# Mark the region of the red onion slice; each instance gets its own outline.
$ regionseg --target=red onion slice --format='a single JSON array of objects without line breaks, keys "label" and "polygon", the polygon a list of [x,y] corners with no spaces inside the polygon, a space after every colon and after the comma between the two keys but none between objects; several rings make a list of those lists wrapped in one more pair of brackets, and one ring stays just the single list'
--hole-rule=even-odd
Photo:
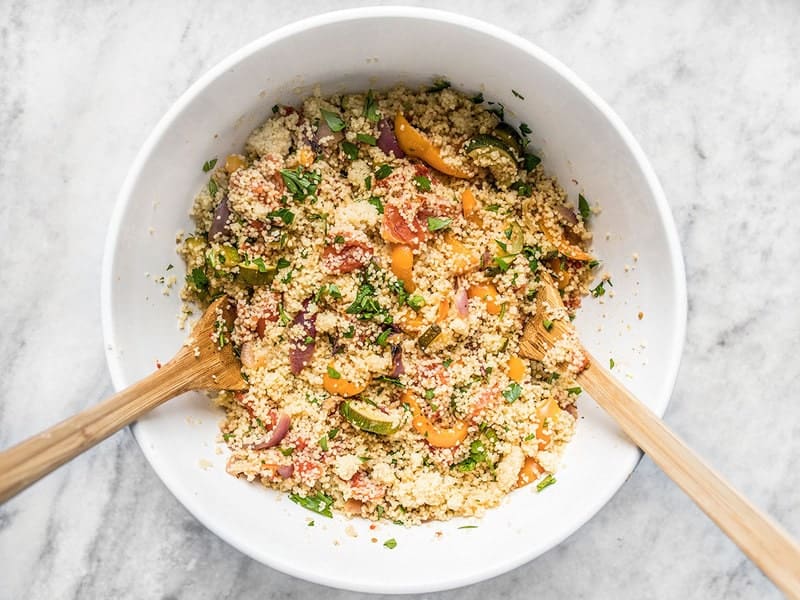
[{"label": "red onion slice", "polygon": [[291,418],[285,413],[280,413],[277,422],[264,440],[252,446],[252,450],[261,450],[271,448],[279,444],[287,434],[291,424]]},{"label": "red onion slice", "polygon": [[[315,341],[307,344],[304,339],[292,344],[290,351],[290,370],[295,375],[299,374],[305,366],[309,364],[315,349]],[[305,333],[304,338],[310,337],[313,340],[316,336],[316,322],[317,312],[309,316],[307,311],[311,298],[304,301],[302,310],[298,312],[293,321],[293,325],[300,325]]]},{"label": "red onion slice", "polygon": [[228,203],[227,194],[222,200],[216,209],[212,218],[212,222],[208,234],[208,240],[212,242],[218,234],[226,235],[230,234],[229,220],[231,212]]},{"label": "red onion slice", "polygon": [[405,373],[405,368],[403,362],[403,356],[402,347],[399,345],[393,345],[392,348],[392,369],[390,373],[390,377],[396,378]]},{"label": "red onion slice", "polygon": [[463,287],[459,287],[455,295],[454,303],[458,314],[460,317],[465,318],[469,315],[468,303],[468,297],[467,290]]},{"label": "red onion slice", "polygon": [[292,477],[294,469],[294,464],[288,465],[282,465],[277,468],[277,474],[281,477],[285,479]]},{"label": "red onion slice", "polygon": [[569,225],[577,225],[578,220],[576,215],[572,209],[564,205],[558,205],[555,210]]},{"label": "red onion slice", "polygon": [[397,158],[404,158],[405,154],[401,148],[395,135],[393,125],[389,119],[383,119],[379,125],[379,136],[377,140],[377,146],[387,155],[392,154]]}]

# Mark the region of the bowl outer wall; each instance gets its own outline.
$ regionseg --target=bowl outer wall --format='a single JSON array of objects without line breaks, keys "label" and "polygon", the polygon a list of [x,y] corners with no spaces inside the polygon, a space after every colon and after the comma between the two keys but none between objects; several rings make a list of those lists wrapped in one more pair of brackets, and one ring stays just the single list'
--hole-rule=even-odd
[{"label": "bowl outer wall", "polygon": [[[150,371],[156,358],[166,359],[184,335],[174,328],[176,298],[163,297],[153,284],[145,302],[133,301],[143,285],[131,281],[133,273],[156,272],[172,261],[181,275],[173,250],[161,253],[173,231],[156,231],[151,248],[141,249],[143,218],[158,221],[160,215],[182,203],[183,223],[192,193],[164,209],[168,199],[155,197],[151,215],[137,215],[132,199],[159,193],[142,178],[151,174],[153,154],[166,144],[182,144],[186,157],[173,176],[191,170],[193,179],[176,185],[191,191],[202,186],[201,160],[236,149],[250,130],[266,116],[272,99],[291,99],[310,90],[307,85],[322,82],[326,92],[336,91],[334,82],[346,79],[350,89],[400,80],[418,83],[436,74],[453,75],[457,68],[436,69],[451,46],[468,43],[507,48],[510,63],[531,61],[538,70],[536,84],[547,80],[546,94],[518,74],[514,85],[536,106],[535,112],[510,93],[510,86],[491,82],[503,74],[473,57],[468,69],[481,72],[487,98],[500,97],[510,113],[525,116],[534,129],[533,146],[541,149],[546,168],[557,175],[573,199],[579,190],[605,207],[596,219],[597,231],[612,231],[610,238],[598,237],[595,247],[612,274],[622,273],[626,256],[639,252],[638,275],[614,280],[617,303],[587,303],[576,323],[587,345],[599,359],[612,352],[620,370],[628,369],[634,377],[624,382],[657,413],[663,415],[677,375],[685,332],[686,300],[684,271],[676,231],[660,184],[634,138],[610,108],[569,70],[535,45],[494,26],[458,15],[425,9],[387,7],[333,12],[289,25],[262,37],[228,57],[187,90],[160,121],[138,155],[121,190],[106,240],[101,293],[103,327],[111,379],[118,390]],[[532,559],[564,539],[597,512],[623,484],[641,455],[588,397],[581,398],[582,420],[556,484],[538,496],[530,488],[517,491],[498,509],[490,511],[476,529],[458,530],[463,521],[428,524],[412,529],[382,524],[374,534],[362,522],[313,516],[278,495],[234,479],[224,473],[224,461],[210,450],[219,417],[199,395],[187,395],[158,409],[133,426],[134,435],[151,465],[173,494],[209,529],[251,557],[291,575],[335,587],[367,592],[414,593],[453,588],[496,576]],[[226,84],[249,59],[278,47],[290,52],[296,38],[327,40],[348,30],[362,31],[381,22],[381,37],[413,35],[436,30],[453,37],[430,40],[428,65],[406,70],[395,57],[377,56],[377,61],[331,78],[320,75],[264,84],[264,97],[247,99],[253,104],[229,130],[203,142],[170,139],[179,120],[190,119],[203,129],[208,111],[220,110],[220,98],[207,95],[209,87]],[[575,135],[550,126],[562,102],[575,103],[572,130],[586,127],[587,137],[614,149],[619,165],[607,164],[599,176],[586,166],[597,163],[596,148],[560,141]],[[603,316],[604,311],[617,317],[627,310],[635,326],[636,305],[649,310],[647,350],[630,351],[625,348],[640,341],[624,335],[624,344],[608,344],[622,326]],[[147,334],[155,322],[169,332],[164,338],[130,345],[132,323]],[[393,552],[367,541],[373,535],[381,541],[395,537],[399,545]],[[628,203],[614,202],[613,189],[632,189],[642,194],[631,194]],[[475,78],[466,73],[451,77],[454,85],[475,86]],[[343,530],[354,524],[360,537],[352,539]],[[197,465],[202,458],[215,466],[205,471]],[[603,140],[591,136],[604,123]],[[306,526],[307,516],[315,517],[316,527]],[[620,307],[624,297],[630,301],[630,309]],[[596,332],[596,322],[602,322],[606,331]],[[187,416],[202,424],[186,425]],[[632,231],[641,247],[631,245]],[[131,257],[133,249],[146,256]],[[568,182],[583,175],[578,185]]]}]

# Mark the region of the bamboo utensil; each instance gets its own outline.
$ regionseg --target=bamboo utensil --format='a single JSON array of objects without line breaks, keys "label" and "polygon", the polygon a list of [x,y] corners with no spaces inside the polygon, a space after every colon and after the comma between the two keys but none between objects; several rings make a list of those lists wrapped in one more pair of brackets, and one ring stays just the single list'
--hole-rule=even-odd
[{"label": "bamboo utensil", "polygon": [[233,351],[231,343],[220,344],[219,331],[227,331],[231,322],[227,297],[222,297],[212,303],[194,327],[190,336],[173,359],[147,377],[96,405],[0,453],[0,502],[7,500],[52,471],[132,422],[145,413],[172,398],[190,390],[245,390],[247,386],[241,375],[241,364]]},{"label": "bamboo utensil", "polygon": [[[614,418],[630,439],[646,453],[740,548],[789,598],[800,598],[800,548],[777,523],[753,505],[712,469],[665,425],[659,418],[612,377],[574,338],[589,365],[576,378],[581,386],[607,412]],[[549,277],[545,274],[542,278],[544,284],[538,293],[537,313],[526,325],[520,344],[521,355],[541,361],[549,350],[562,338],[576,335],[570,321],[547,317],[563,307],[560,296]]]}]

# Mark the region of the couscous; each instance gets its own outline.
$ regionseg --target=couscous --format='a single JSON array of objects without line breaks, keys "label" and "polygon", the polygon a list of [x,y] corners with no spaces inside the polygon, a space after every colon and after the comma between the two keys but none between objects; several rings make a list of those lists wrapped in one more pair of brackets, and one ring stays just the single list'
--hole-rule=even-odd
[{"label": "couscous", "polygon": [[514,127],[503,121],[502,107],[456,91],[440,80],[432,88],[307,97],[300,106],[273,106],[271,116],[251,134],[242,153],[204,164],[210,179],[193,204],[196,231],[179,246],[188,271],[184,300],[204,306],[216,295],[228,294],[237,312],[232,328],[220,322],[217,343],[235,345],[250,389],[239,394],[221,393],[216,400],[227,411],[220,433],[230,452],[228,472],[285,492],[297,503],[326,516],[335,508],[368,518],[413,524],[428,520],[480,514],[517,487],[536,482],[540,490],[552,483],[563,449],[575,431],[578,363],[558,354],[540,363],[519,357],[519,340],[525,321],[534,314],[540,274],[547,271],[558,285],[570,317],[579,306],[596,263],[585,249],[590,237],[584,226],[589,211],[583,198],[577,215],[557,182],[544,174],[538,157],[528,150],[527,126]]}]

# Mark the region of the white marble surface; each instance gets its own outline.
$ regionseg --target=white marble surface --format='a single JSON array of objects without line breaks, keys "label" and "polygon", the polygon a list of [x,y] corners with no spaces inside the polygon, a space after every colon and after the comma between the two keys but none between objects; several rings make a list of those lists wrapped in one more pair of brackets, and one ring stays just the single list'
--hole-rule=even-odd
[{"label": "white marble surface", "polygon": [[[798,403],[800,316],[795,304],[800,288],[800,36],[800,6],[794,2],[520,2],[469,2],[435,3],[501,25],[538,43],[572,67],[618,111],[640,141],[662,181],[679,228],[687,263],[690,310],[686,352],[667,421],[718,469],[800,537],[800,407]],[[124,4],[0,1],[0,252],[0,319],[6,324],[0,340],[0,362],[4,365],[0,398],[0,447],[5,447],[111,393],[99,323],[99,273],[105,230],[117,191],[136,151],[160,116],[189,84],[224,56],[259,35],[298,18],[357,2],[141,2]],[[126,430],[0,508],[0,598],[344,598],[352,595],[296,580],[258,564],[222,542],[191,517],[156,478]],[[679,598],[777,598],[779,592],[647,458],[615,498],[585,527],[543,557],[495,580],[431,597],[446,598]]]}]

